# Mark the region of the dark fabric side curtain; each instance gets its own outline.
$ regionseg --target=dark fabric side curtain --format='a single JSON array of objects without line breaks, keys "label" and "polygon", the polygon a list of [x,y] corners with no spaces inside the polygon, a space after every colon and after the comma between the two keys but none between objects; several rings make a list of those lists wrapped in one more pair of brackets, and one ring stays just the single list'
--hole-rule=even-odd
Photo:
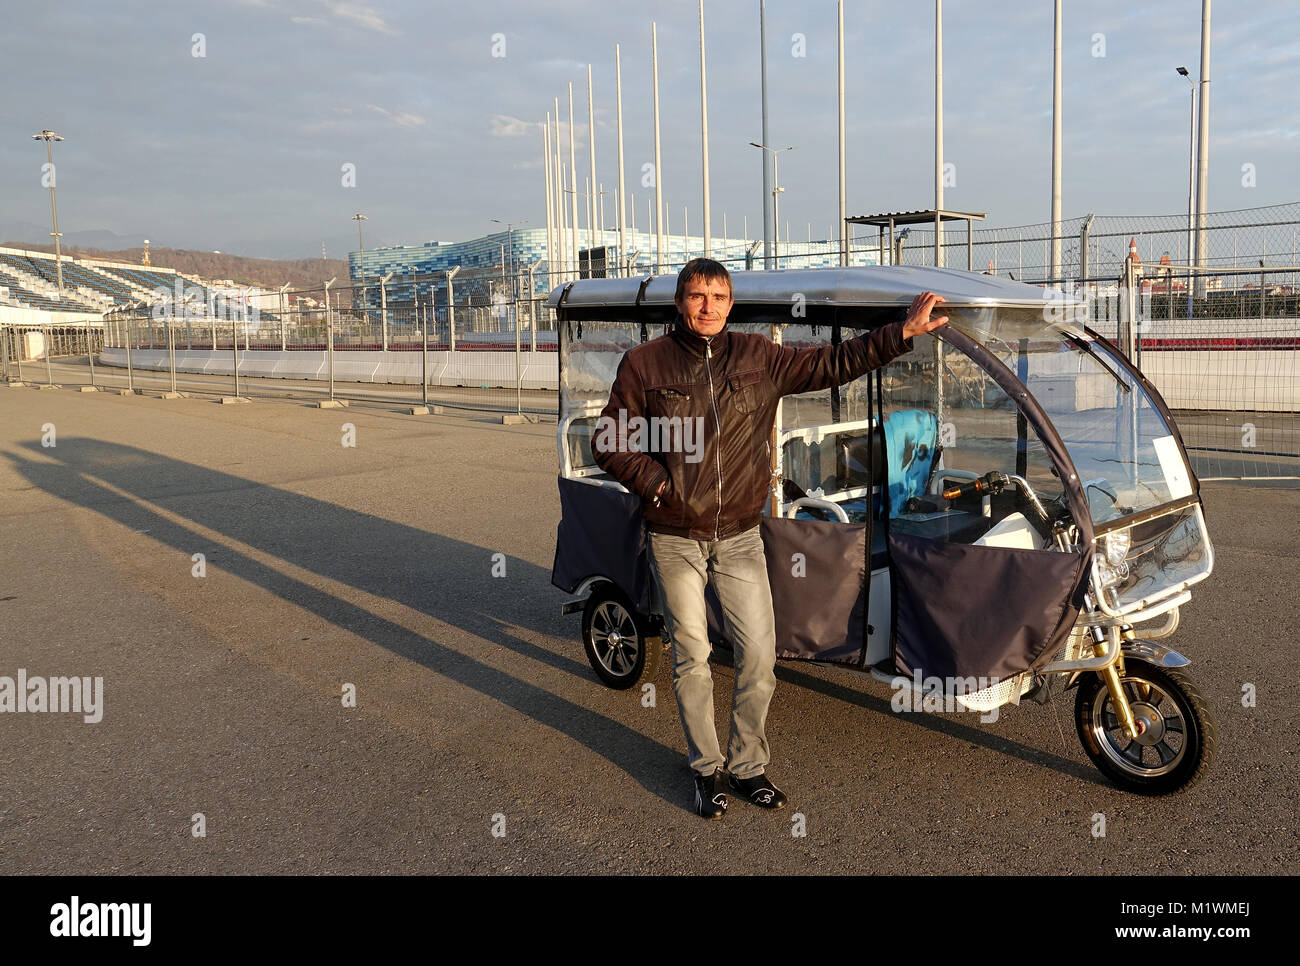
[{"label": "dark fabric side curtain", "polygon": [[551,583],[571,594],[587,576],[609,577],[643,613],[649,609],[649,573],[645,534],[639,500],[635,495],[570,479],[558,478],[561,507],[561,520],[557,528],[556,546]]},{"label": "dark fabric side curtain", "polygon": [[867,602],[866,591],[866,525],[766,517],[761,524],[774,607],[778,658],[803,659],[858,665],[865,651]]},{"label": "dark fabric side curtain", "polygon": [[910,675],[918,671],[924,676],[1008,678],[1050,660],[1073,626],[1085,592],[1090,555],[1041,550],[1011,549],[949,542],[893,532],[888,536],[894,603],[894,654],[899,669]]}]

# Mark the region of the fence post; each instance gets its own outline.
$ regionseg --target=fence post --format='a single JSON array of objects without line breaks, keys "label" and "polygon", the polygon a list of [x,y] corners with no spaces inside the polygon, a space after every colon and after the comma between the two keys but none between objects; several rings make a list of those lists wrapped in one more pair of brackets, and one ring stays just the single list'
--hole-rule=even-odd
[{"label": "fence post", "polygon": [[538,307],[535,288],[535,272],[542,263],[540,259],[529,268],[529,285],[528,296],[530,332],[530,351],[536,353],[536,338]]},{"label": "fence post", "polygon": [[53,351],[53,347],[50,327],[47,325],[43,330],[43,337],[45,342],[44,351],[47,374],[47,385],[53,388],[51,361],[51,355]]},{"label": "fence post", "polygon": [[285,297],[285,293],[291,283],[285,283],[279,290],[279,297],[280,317],[279,322],[281,341],[281,352],[287,352],[287,340],[285,310],[286,306]]},{"label": "fence post", "polygon": [[233,312],[231,314],[232,336],[232,347],[234,367],[233,369],[234,385],[234,394],[235,398],[239,398],[240,394],[239,388],[238,355],[237,321]]},{"label": "fence post", "polygon": [[132,348],[133,335],[132,328],[132,323],[134,319],[134,310],[127,318],[127,326],[125,343],[126,347],[128,378],[128,392],[134,394],[135,391],[133,377]]},{"label": "fence post", "polygon": [[1261,258],[1259,262],[1260,266],[1260,320],[1262,324],[1266,319],[1265,305],[1266,300],[1265,293],[1265,286],[1266,282],[1265,275],[1265,259]]},{"label": "fence post", "polygon": [[327,330],[327,355],[329,398],[332,402],[335,397],[333,359],[334,348],[333,329],[333,315],[329,291],[330,285],[336,280],[332,278],[325,286],[325,295]]},{"label": "fence post", "polygon": [[516,413],[522,416],[522,375],[519,312],[516,305],[515,322],[514,328],[515,334],[516,391]]},{"label": "fence post", "polygon": [[94,353],[93,332],[89,320],[87,320],[85,327],[90,383],[91,389],[96,388],[94,363],[93,358]]},{"label": "fence post", "polygon": [[394,273],[390,272],[380,279],[381,296],[381,342],[382,351],[388,352],[388,324],[386,300],[386,284],[392,277]]},{"label": "fence post", "polygon": [[[434,294],[431,285],[430,300],[430,306],[423,314],[422,337],[422,401],[424,405],[428,406],[428,344],[427,331],[429,314],[433,307]],[[416,302],[417,311],[419,311],[418,298]]]},{"label": "fence post", "polygon": [[177,392],[175,350],[174,317],[166,317],[165,322],[167,329],[167,339],[169,359],[170,379],[170,388],[169,393],[165,394],[163,398],[177,398],[179,394]]},{"label": "fence post", "polygon": [[1123,348],[1127,358],[1137,366],[1138,332],[1138,311],[1137,272],[1131,255],[1125,258],[1122,280],[1123,296],[1121,302],[1120,324]]},{"label": "fence post", "polygon": [[1080,273],[1082,281],[1087,282],[1089,275],[1090,265],[1089,236],[1092,223],[1095,216],[1090,212],[1084,219],[1080,227],[1079,243],[1080,257]]},{"label": "fence post", "polygon": [[448,307],[448,322],[449,342],[448,349],[449,353],[455,353],[455,313],[453,287],[452,280],[461,269],[461,265],[446,271]]}]

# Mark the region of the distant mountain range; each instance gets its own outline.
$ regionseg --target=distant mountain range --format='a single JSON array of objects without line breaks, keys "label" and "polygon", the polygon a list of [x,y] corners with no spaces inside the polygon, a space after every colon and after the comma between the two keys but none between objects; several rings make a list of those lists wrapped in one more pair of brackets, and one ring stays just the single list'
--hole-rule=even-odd
[{"label": "distant mountain range", "polygon": [[[282,260],[255,258],[213,252],[150,247],[151,264],[211,280],[228,279],[239,285],[254,285],[274,290],[288,282],[294,290],[319,289],[332,278],[338,278],[337,286],[341,288],[348,284],[348,261],[339,259],[304,259]],[[63,246],[63,253],[140,264],[143,248],[106,248],[86,244],[87,236],[95,237],[102,236],[110,244],[124,240],[120,236],[106,232],[82,232],[69,237],[70,243]],[[53,244],[5,241],[0,247],[27,249],[53,253]]]}]

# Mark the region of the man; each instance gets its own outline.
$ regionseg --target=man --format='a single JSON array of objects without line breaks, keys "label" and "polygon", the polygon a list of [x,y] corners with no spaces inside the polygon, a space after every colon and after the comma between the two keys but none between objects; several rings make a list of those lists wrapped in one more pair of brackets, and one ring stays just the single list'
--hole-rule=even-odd
[{"label": "man", "polygon": [[[680,317],[672,332],[629,350],[621,360],[601,425],[671,427],[669,432],[651,432],[644,451],[629,443],[626,430],[614,440],[596,438],[596,463],[640,497],[649,534],[651,567],[673,647],[674,687],[695,781],[695,809],[703,818],[721,819],[728,805],[721,772],[729,789],[763,808],[781,809],[788,799],[764,775],[770,757],[764,726],[775,683],[775,633],[773,611],[759,522],[770,488],[770,437],[780,396],[830,388],[850,381],[910,350],[910,339],[944,324],[948,318],[930,319],[931,311],[943,298],[928,292],[916,297],[903,319],[836,346],[800,349],[777,345],[763,337],[726,330],[732,304],[732,282],[724,265],[703,257],[689,261],[678,275],[675,302]],[[735,679],[726,762],[722,756],[715,727],[705,591],[707,582],[713,585],[735,653]]]}]

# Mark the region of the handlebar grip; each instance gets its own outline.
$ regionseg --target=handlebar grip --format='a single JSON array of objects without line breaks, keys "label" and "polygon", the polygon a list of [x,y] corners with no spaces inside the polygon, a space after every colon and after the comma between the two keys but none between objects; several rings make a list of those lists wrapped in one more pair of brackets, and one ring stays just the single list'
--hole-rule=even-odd
[{"label": "handlebar grip", "polygon": [[951,501],[963,496],[985,493],[993,493],[998,492],[1005,486],[1007,479],[1005,475],[997,472],[990,472],[984,476],[965,484],[943,490],[941,494],[943,498]]}]

